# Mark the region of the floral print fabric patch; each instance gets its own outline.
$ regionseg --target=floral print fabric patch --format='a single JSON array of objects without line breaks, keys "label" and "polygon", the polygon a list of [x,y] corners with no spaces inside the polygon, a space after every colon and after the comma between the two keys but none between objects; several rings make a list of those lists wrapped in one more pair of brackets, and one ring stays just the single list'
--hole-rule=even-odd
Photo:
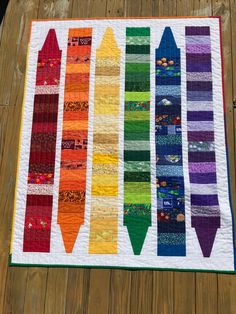
[{"label": "floral print fabric patch", "polygon": [[25,96],[22,120],[11,249],[11,265],[45,265],[87,267],[108,267],[214,271],[235,272],[233,223],[228,180],[226,135],[224,117],[224,109],[220,23],[219,18],[206,18],[140,19],[118,19],[39,21],[32,21],[29,44],[27,76],[25,84]]}]

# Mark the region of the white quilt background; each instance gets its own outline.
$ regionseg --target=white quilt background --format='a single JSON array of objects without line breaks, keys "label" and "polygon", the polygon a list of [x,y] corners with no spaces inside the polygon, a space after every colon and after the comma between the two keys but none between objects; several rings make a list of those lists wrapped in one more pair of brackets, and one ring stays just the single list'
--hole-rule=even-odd
[{"label": "white quilt background", "polygon": [[[26,85],[18,170],[18,178],[16,196],[16,202],[12,248],[12,264],[31,264],[89,266],[109,266],[118,267],[188,269],[234,271],[234,257],[232,227],[232,218],[229,200],[225,139],[221,69],[220,38],[219,22],[218,18],[181,18],[179,19],[136,19],[90,20],[38,21],[33,21],[29,45],[27,77]],[[134,255],[132,249],[127,229],[123,224],[123,139],[124,88],[125,38],[126,27],[151,27],[151,109],[150,114],[151,134],[155,134],[155,50],[159,45],[165,26],[170,26],[176,41],[178,48],[181,48],[181,77],[183,156],[183,162],[185,189],[186,237],[186,257],[172,257],[157,256],[157,235],[155,170],[155,139],[151,136],[151,153],[152,167],[151,171],[152,191],[152,225],[149,229],[140,256]],[[208,259],[203,257],[195,231],[191,226],[190,203],[190,191],[188,167],[186,87],[185,26],[210,26],[211,32],[212,60],[215,138],[218,191],[221,214],[221,228],[218,228],[211,255]],[[119,166],[119,190],[118,241],[118,254],[88,254],[91,179],[94,93],[95,55],[96,49],[100,46],[101,40],[107,27],[112,27],[118,46],[121,50],[120,103]],[[93,27],[91,64],[89,113],[89,121],[86,201],[85,212],[85,224],[81,227],[72,253],[68,254],[65,251],[60,229],[57,223],[58,190],[59,186],[60,162],[60,153],[63,115],[64,89],[68,28]],[[51,248],[50,253],[37,253],[23,252],[23,239],[27,186],[28,169],[35,82],[38,51],[41,49],[50,28],[55,28],[62,55],[57,137],[53,210],[51,236]]]}]

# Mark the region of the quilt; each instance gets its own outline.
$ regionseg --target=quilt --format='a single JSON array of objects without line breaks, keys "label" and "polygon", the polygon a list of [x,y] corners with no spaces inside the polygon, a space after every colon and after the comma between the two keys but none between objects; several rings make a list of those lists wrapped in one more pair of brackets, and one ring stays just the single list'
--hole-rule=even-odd
[{"label": "quilt", "polygon": [[10,261],[10,265],[20,265],[133,268],[230,272],[235,272],[233,222],[228,174],[223,81],[221,26],[219,17],[193,18],[141,18],[42,20],[32,21],[28,49],[27,66],[20,138]]}]

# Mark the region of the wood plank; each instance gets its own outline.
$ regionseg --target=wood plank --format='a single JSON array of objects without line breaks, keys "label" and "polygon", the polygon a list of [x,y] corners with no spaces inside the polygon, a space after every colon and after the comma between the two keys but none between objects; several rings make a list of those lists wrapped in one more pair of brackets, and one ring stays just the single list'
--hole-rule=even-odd
[{"label": "wood plank", "polygon": [[[2,36],[2,41],[0,49],[0,81],[3,82],[4,80],[4,84],[0,84],[0,105],[10,105],[15,104],[10,101],[12,91],[15,87],[13,82],[21,76],[23,71],[21,67],[19,69],[17,66],[17,58],[18,54],[26,56],[27,45],[25,39],[27,37],[28,31],[29,21],[33,18],[37,17],[38,4],[38,0],[26,0],[24,1],[10,1],[8,6],[7,13],[4,20],[4,32]],[[24,69],[24,64],[22,64],[22,65]]]},{"label": "wood plank", "polygon": [[[0,309],[3,309],[5,290],[7,274],[8,255],[9,243],[9,225],[5,223],[0,225],[0,266],[1,270],[0,275]],[[6,156],[5,151],[8,150],[9,143],[8,136],[9,117],[13,112],[13,107],[3,106],[0,109],[0,168],[1,178],[3,178],[4,171],[6,173],[3,168],[5,165],[5,160]],[[9,193],[9,188],[5,180],[0,179],[0,221],[8,222],[10,217],[8,213],[9,207],[9,202],[7,201]]]},{"label": "wood plank", "polygon": [[113,269],[111,272],[110,292],[109,307],[109,313],[113,314],[126,313],[130,313],[131,309],[130,307],[131,289],[131,275],[132,271]]},{"label": "wood plank", "polygon": [[0,48],[1,46],[2,41],[2,37],[4,26],[4,16],[2,22],[0,25]]},{"label": "wood plank", "polygon": [[4,308],[4,300],[6,293],[7,282],[6,277],[7,279],[8,263],[9,256],[8,252],[4,251],[1,250],[0,257],[0,265],[1,269],[0,276],[0,310],[3,310]]},{"label": "wood plank", "polygon": [[126,1],[125,16],[128,17],[140,17],[138,16],[145,17],[151,16],[153,15],[154,7],[154,2],[151,0],[140,0],[139,2],[133,1]]},{"label": "wood plank", "polygon": [[66,293],[66,313],[75,314],[79,313],[84,314],[88,313],[87,312],[88,305],[89,291],[90,273],[90,269],[78,269],[74,268],[68,270],[67,295]]},{"label": "wood plank", "polygon": [[24,313],[24,302],[28,272],[28,268],[26,267],[10,267],[8,270],[6,287],[3,313]]},{"label": "wood plank", "polygon": [[89,3],[88,11],[89,15],[88,17],[104,17],[106,16],[107,0],[90,0]]},{"label": "wood plank", "polygon": [[197,16],[212,16],[212,11],[211,0],[193,0],[193,8],[192,15]]},{"label": "wood plank", "polygon": [[[7,244],[6,252],[9,252],[10,239],[11,235],[10,230],[11,230],[14,195],[16,171],[17,157],[18,144],[20,124],[21,108],[23,89],[23,80],[21,80],[20,93],[15,106],[8,106],[12,112],[8,114],[9,118],[8,124],[6,128],[8,132],[7,134],[4,151],[3,159],[0,170],[2,177],[9,178],[8,182],[2,182],[4,194],[0,201],[3,200],[5,204],[6,208],[3,227],[6,228],[6,232],[4,236],[5,241]],[[25,306],[25,295],[27,290],[28,274],[28,268],[17,267],[8,269],[7,276],[7,289],[5,295],[5,313],[17,313],[19,309],[23,309]],[[14,301],[9,303],[9,295]],[[0,228],[1,235],[5,233],[3,232]],[[2,191],[2,185],[0,188]]]},{"label": "wood plank", "polygon": [[160,1],[155,1],[155,8],[156,8],[154,12],[159,16],[176,16],[177,5],[176,0],[158,0]]},{"label": "wood plank", "polygon": [[88,303],[88,313],[91,314],[97,313],[106,314],[108,313],[109,305],[110,276],[111,274],[110,270],[106,269],[91,269],[90,276],[89,294]]},{"label": "wood plank", "polygon": [[231,314],[235,313],[236,305],[236,300],[235,296],[236,290],[236,279],[235,275],[226,275],[220,274],[222,275],[218,275],[218,299],[217,297],[218,303],[218,313],[220,314],[224,314],[228,313]]},{"label": "wood plank", "polygon": [[200,273],[196,274],[196,314],[200,314],[202,313],[207,314],[218,313],[217,294],[217,274],[209,274]]},{"label": "wood plank", "polygon": [[231,39],[232,57],[232,73],[233,81],[232,79],[233,86],[232,84],[233,92],[233,98],[235,101],[236,97],[236,74],[235,76],[236,70],[236,44],[235,40],[236,32],[236,27],[235,23],[234,18],[236,15],[236,0],[230,0],[229,3],[230,7],[231,21]]},{"label": "wood plank", "polygon": [[8,259],[10,243],[13,206],[15,179],[15,171],[17,151],[17,141],[19,126],[19,121],[17,121],[17,117],[19,117],[19,112],[15,107],[5,106],[0,108],[0,177],[0,221],[5,222],[0,225],[0,266],[1,270],[0,275],[0,309],[3,308],[4,301],[5,287],[7,280]]},{"label": "wood plank", "polygon": [[[235,188],[235,151],[234,132],[235,128],[233,110],[232,102],[233,100],[233,88],[235,83],[233,82],[232,46],[231,42],[233,42],[235,37],[231,37],[235,30],[234,21],[233,19],[234,15],[231,16],[230,9],[230,4],[229,0],[218,1],[216,0],[212,0],[213,11],[214,15],[222,16],[223,36],[223,45],[224,67],[224,81],[228,83],[225,84],[225,92],[226,110],[227,131],[228,151],[230,167],[231,187],[231,194],[233,206],[234,214],[235,214],[236,197]],[[233,313],[236,305],[235,301],[236,285],[235,276],[228,275],[224,275],[218,274],[218,309],[219,313]],[[236,52],[234,49],[234,55]]]},{"label": "wood plank", "polygon": [[[232,99],[236,99],[236,84],[235,80],[236,56],[236,51],[235,38],[236,30],[234,18],[236,13],[235,0],[229,1],[220,1],[218,2],[214,1],[214,15],[222,15],[223,29],[223,44],[224,64],[225,84],[225,95],[227,110],[227,133],[230,166],[231,186],[231,193],[234,216],[236,215],[235,174],[235,162],[236,158],[235,154],[236,140],[235,142],[236,132],[235,120],[236,118],[236,112],[232,108]],[[235,313],[236,301],[235,297],[236,291],[236,277],[233,275],[218,275],[218,308],[219,314],[228,313]]]},{"label": "wood plank", "polygon": [[89,17],[89,13],[88,9],[90,8],[88,0],[83,0],[79,1],[77,0],[73,0],[71,13],[71,17],[74,18],[87,18]]},{"label": "wood plank", "polygon": [[153,308],[152,313],[155,313],[170,314],[174,313],[174,279],[173,272],[165,271],[154,271],[153,274],[153,293],[156,297],[153,297]]},{"label": "wood plank", "polygon": [[68,270],[67,268],[49,268],[48,273],[47,283],[45,303],[45,314],[56,313],[61,314],[65,313],[66,303],[66,290],[67,286]]},{"label": "wood plank", "polygon": [[174,313],[177,314],[189,313],[194,314],[195,312],[196,303],[195,296],[195,274],[190,272],[176,272],[174,278]]},{"label": "wood plank", "polygon": [[204,16],[208,16],[212,15],[212,13],[211,0],[193,0],[192,8],[192,12],[193,16],[199,16],[197,15]]},{"label": "wood plank", "polygon": [[193,6],[194,0],[187,0],[189,1],[181,0],[177,0],[176,5],[177,12],[177,16],[192,16],[194,14],[193,10]]},{"label": "wood plank", "polygon": [[130,303],[131,313],[139,314],[148,313],[152,313],[153,290],[153,271],[145,270],[141,270],[137,271],[133,271],[131,274],[131,299]]},{"label": "wood plank", "polygon": [[49,0],[41,0],[39,5],[38,18],[64,18],[71,17],[71,13],[73,4],[73,0],[59,0],[55,1]]},{"label": "wood plank", "polygon": [[45,299],[45,295],[47,279],[47,268],[39,267],[30,267],[28,270],[27,282],[26,287],[26,291],[24,303],[24,312],[22,313],[28,313],[33,314],[44,313]]},{"label": "wood plank", "polygon": [[125,12],[125,0],[107,0],[107,16],[112,17],[123,17]]}]

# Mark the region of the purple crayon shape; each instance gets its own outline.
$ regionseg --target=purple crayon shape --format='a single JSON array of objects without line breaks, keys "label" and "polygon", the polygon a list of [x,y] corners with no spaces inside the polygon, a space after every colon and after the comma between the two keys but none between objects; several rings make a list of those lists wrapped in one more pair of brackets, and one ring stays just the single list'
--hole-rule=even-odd
[{"label": "purple crayon shape", "polygon": [[[217,190],[216,160],[214,146],[214,121],[213,102],[211,48],[210,27],[185,27],[186,45],[186,59],[187,81],[187,113],[188,135],[188,151],[189,173],[191,193],[190,197],[191,205],[191,226],[195,229],[201,250],[204,257],[210,257],[218,228],[220,228],[220,211]],[[207,111],[202,111],[203,106],[207,103]],[[200,127],[195,127],[197,122]]]}]

